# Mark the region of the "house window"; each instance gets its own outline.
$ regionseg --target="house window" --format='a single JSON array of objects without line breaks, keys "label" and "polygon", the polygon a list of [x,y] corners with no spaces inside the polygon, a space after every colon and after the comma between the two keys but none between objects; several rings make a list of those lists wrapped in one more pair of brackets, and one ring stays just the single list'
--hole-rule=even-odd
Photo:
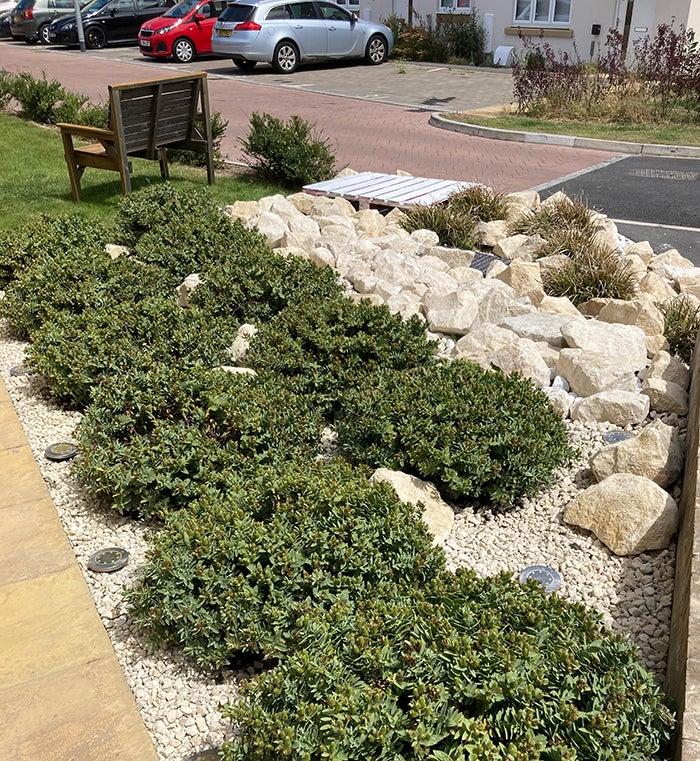
[{"label": "house window", "polygon": [[448,12],[471,13],[472,0],[438,0],[438,12]]},{"label": "house window", "polygon": [[531,24],[539,26],[553,24],[566,24],[570,23],[571,5],[572,0],[515,0],[514,24]]}]

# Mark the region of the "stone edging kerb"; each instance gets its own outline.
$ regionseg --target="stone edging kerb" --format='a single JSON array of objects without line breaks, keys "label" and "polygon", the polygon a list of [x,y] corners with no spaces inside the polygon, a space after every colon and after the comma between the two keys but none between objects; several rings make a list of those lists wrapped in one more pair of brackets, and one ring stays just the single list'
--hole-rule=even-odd
[{"label": "stone edging kerb", "polygon": [[576,136],[510,130],[494,128],[454,121],[440,114],[431,114],[429,123],[439,128],[474,136],[501,140],[607,151],[632,155],[693,158],[700,159],[700,147],[656,144],[648,144],[580,137]]}]

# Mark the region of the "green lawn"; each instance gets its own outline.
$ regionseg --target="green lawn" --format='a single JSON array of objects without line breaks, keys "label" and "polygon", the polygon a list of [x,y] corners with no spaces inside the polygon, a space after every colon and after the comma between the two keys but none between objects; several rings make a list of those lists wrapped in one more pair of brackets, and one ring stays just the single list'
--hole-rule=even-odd
[{"label": "green lawn", "polygon": [[[118,173],[87,169],[82,179],[83,201],[76,205],[72,200],[69,178],[63,155],[62,142],[57,128],[44,126],[23,120],[14,115],[0,112],[1,177],[0,188],[0,228],[12,228],[45,213],[52,216],[77,212],[89,218],[101,219],[109,223],[115,218],[119,201],[122,197]],[[213,196],[222,206],[238,200],[256,200],[265,196],[286,191],[277,185],[257,182],[246,176],[218,176],[210,190]],[[150,184],[163,182],[157,162],[135,159],[133,163],[132,188],[136,190]],[[205,170],[170,163],[171,182],[177,186],[207,187]]]},{"label": "green lawn", "polygon": [[450,119],[471,124],[502,129],[558,134],[641,143],[695,146],[700,145],[700,130],[697,125],[672,124],[646,125],[615,124],[594,122],[550,120],[512,114],[498,113],[491,115],[472,113],[453,113],[445,115]]}]

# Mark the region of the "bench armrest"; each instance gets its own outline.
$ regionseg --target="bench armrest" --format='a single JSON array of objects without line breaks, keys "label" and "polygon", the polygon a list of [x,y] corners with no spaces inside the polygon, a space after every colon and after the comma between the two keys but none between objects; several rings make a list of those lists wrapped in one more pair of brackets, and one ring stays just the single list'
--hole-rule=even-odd
[{"label": "bench armrest", "polygon": [[113,130],[83,125],[64,123],[58,123],[57,125],[60,129],[62,134],[66,134],[87,139],[100,140],[106,139],[111,140],[115,139],[115,134]]}]

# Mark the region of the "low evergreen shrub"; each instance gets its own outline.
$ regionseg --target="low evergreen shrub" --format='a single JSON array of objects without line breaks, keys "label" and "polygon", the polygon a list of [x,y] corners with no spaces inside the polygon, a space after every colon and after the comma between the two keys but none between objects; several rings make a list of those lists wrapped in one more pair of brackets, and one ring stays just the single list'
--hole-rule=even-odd
[{"label": "low evergreen shrub", "polygon": [[[226,132],[229,122],[223,118],[220,112],[216,111],[211,113],[210,123],[211,127],[213,156],[215,165],[221,167],[224,165],[224,158],[221,149],[221,142]],[[168,159],[184,165],[206,167],[206,155],[200,151],[193,151],[182,149],[168,149]]]},{"label": "low evergreen shrub", "polygon": [[261,114],[256,112],[251,116],[249,135],[245,138],[239,138],[252,171],[290,187],[298,188],[306,184],[328,180],[336,174],[336,159],[328,139],[322,136],[315,126],[297,115],[292,115],[287,122],[265,113]]},{"label": "low evergreen shrub", "polygon": [[144,573],[130,595],[134,614],[156,644],[179,644],[199,662],[221,667],[245,652],[268,660],[287,656],[301,622],[320,611],[342,608],[373,596],[386,585],[422,586],[443,569],[443,552],[432,547],[430,535],[413,507],[399,502],[389,485],[375,484],[343,462],[309,464],[278,471],[264,468],[243,486],[224,495],[207,494],[189,509],[171,517],[150,548]]},{"label": "low evergreen shrub", "polygon": [[320,418],[304,400],[291,394],[278,384],[248,375],[233,374],[221,369],[193,366],[182,369],[164,364],[155,364],[146,369],[107,378],[94,390],[92,401],[79,425],[77,439],[81,455],[75,466],[75,472],[85,485],[88,492],[122,513],[133,513],[148,517],[162,517],[170,511],[186,507],[207,488],[228,489],[231,481],[249,477],[260,467],[266,465],[281,467],[295,459],[310,460],[318,453],[321,428]]},{"label": "low evergreen shrub", "polygon": [[182,310],[172,297],[154,296],[140,300],[135,299],[88,309],[78,314],[66,312],[56,315],[33,334],[28,356],[33,366],[43,375],[52,394],[63,404],[74,409],[82,409],[90,403],[92,389],[108,377],[137,369],[146,370],[154,363],[173,363],[181,370],[194,366],[209,368],[227,363],[226,351],[235,337],[236,323],[215,318],[197,309]]},{"label": "low evergreen shrub", "polygon": [[693,353],[700,329],[700,308],[688,298],[685,293],[664,302],[660,305],[664,318],[664,335],[668,341],[671,352],[687,364],[691,363]]},{"label": "low evergreen shrub", "polygon": [[543,393],[534,387],[530,381],[516,375],[505,376],[499,369],[487,370],[461,359],[397,372],[385,371],[372,377],[371,382],[346,394],[337,421],[338,442],[354,462],[406,471],[434,483],[444,496],[459,501],[477,501],[503,507],[510,506],[520,497],[533,495],[543,486],[551,482],[554,470],[568,461],[572,455],[564,424]]},{"label": "low evergreen shrub", "polygon": [[534,584],[522,588],[506,575],[484,579],[467,570],[453,576],[445,573],[428,583],[424,590],[387,589],[347,609],[298,621],[297,647],[276,666],[243,685],[243,698],[223,711],[238,727],[238,738],[223,748],[226,761],[276,761],[280,759],[372,759],[386,761],[551,761],[555,759],[608,759],[648,761],[665,745],[674,722],[651,675],[639,665],[634,648],[625,638],[607,632],[596,613],[544,592]]},{"label": "low evergreen shrub", "polygon": [[334,298],[312,299],[283,310],[268,323],[261,326],[257,335],[252,338],[246,360],[247,365],[287,386],[308,400],[330,418],[338,408],[343,395],[384,369],[411,369],[431,364],[434,360],[434,348],[426,338],[424,324],[416,316],[404,322],[400,316],[391,314],[387,307],[372,305],[367,299],[359,302],[341,296]]}]

